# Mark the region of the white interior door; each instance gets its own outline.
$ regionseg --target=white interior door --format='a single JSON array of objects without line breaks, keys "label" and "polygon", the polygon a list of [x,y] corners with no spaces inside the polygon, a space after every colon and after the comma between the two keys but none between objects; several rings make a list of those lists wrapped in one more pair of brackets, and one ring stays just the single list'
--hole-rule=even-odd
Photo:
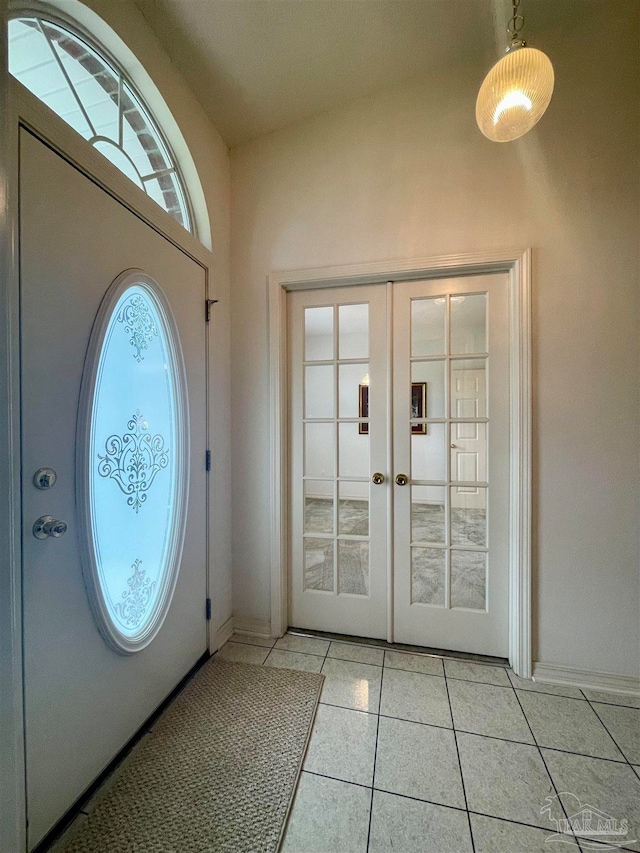
[{"label": "white interior door", "polygon": [[[20,201],[24,598],[24,664],[28,824],[29,848],[33,848],[101,771],[206,649],[206,486],[204,465],[206,442],[206,377],[204,311],[205,275],[202,268],[26,130],[21,132]],[[139,288],[112,318],[110,328],[120,350],[111,358],[107,349],[86,351],[97,315],[112,282],[126,269],[144,269]],[[160,398],[171,399],[180,373],[180,346],[165,335],[163,321],[171,315],[182,350],[188,397],[186,409],[171,403],[163,416]],[[97,470],[90,483],[75,468],[78,419],[95,432],[86,463]],[[84,360],[101,359],[93,386],[107,389],[88,416],[86,395],[80,400]],[[88,532],[82,521],[92,526],[97,567],[104,574],[94,590],[93,611],[85,587]],[[179,568],[173,598],[163,576],[155,576],[154,553],[173,553]],[[98,619],[102,608],[123,637],[119,652]],[[40,468],[52,468],[58,477],[51,488],[37,488],[33,476]],[[142,310],[155,291],[145,289],[147,280],[157,282],[156,316],[151,317]],[[189,507],[174,525],[171,507],[179,504],[182,487]],[[68,525],[65,534],[63,525],[40,523],[41,539],[33,535],[34,521],[49,516]],[[161,591],[170,606],[155,638],[147,643],[162,621]],[[38,485],[52,486],[45,472]],[[121,592],[107,589],[114,577]],[[143,402],[131,412],[138,391]],[[102,584],[103,600],[94,597]]]},{"label": "white interior door", "polygon": [[[453,480],[464,482],[486,481],[487,477],[487,455],[486,428],[477,419],[486,417],[487,376],[484,361],[480,359],[453,359],[451,363],[450,386],[452,416],[467,419],[473,419],[473,423],[466,420],[451,424],[451,475]],[[476,486],[459,486],[452,493],[452,509],[470,508],[485,510],[484,492]],[[456,303],[451,304],[456,308]]]},{"label": "white interior door", "polygon": [[506,657],[508,652],[509,411],[508,282],[505,274],[394,284],[394,473],[406,475],[406,484],[394,486],[394,639],[399,642]]},{"label": "white interior door", "polygon": [[[387,430],[387,364],[386,296],[384,287],[373,286],[296,292],[289,294],[290,450],[291,541],[290,546],[290,624],[296,627],[378,638],[386,637],[386,613],[388,570],[387,537],[389,506]],[[382,482],[372,482],[373,474],[382,474]]]}]

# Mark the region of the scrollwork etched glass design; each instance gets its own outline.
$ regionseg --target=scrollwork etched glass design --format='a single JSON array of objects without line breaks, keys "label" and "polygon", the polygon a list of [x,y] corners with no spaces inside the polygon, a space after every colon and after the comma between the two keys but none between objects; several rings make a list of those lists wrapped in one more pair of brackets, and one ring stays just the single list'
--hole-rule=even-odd
[{"label": "scrollwork etched glass design", "polygon": [[128,653],[144,646],[164,618],[173,589],[180,556],[186,508],[186,402],[181,353],[173,318],[158,286],[147,275],[130,273],[115,281],[111,300],[108,292],[96,323],[87,358],[90,390],[81,465],[86,483],[78,498],[88,505],[85,510],[89,547],[87,557],[98,619],[112,645]]}]

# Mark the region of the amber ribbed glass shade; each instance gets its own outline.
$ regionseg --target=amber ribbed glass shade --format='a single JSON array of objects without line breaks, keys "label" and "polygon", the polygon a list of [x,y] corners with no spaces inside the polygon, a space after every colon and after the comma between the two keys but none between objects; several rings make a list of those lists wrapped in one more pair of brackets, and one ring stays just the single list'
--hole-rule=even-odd
[{"label": "amber ribbed glass shade", "polygon": [[554,73],[552,64],[545,54],[535,48],[521,47],[511,51],[494,65],[483,82],[478,95],[476,106],[476,120],[481,131],[490,140],[498,142],[508,142],[523,136],[538,122],[548,107],[554,89]]}]

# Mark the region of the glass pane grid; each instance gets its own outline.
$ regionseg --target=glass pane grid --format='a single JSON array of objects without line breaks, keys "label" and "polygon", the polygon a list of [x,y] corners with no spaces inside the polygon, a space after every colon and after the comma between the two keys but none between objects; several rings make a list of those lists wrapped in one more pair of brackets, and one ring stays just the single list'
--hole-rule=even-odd
[{"label": "glass pane grid", "polygon": [[[9,70],[16,78],[91,144],[100,140],[112,143],[121,156],[110,155],[103,145],[96,148],[124,174],[140,187],[187,230],[191,230],[189,207],[182,179],[158,127],[148,110],[124,79],[123,75],[82,37],[65,27],[34,16],[23,16],[9,20]],[[159,172],[155,184],[143,185],[139,178],[140,173],[152,176]]]},{"label": "glass pane grid", "polygon": [[[412,429],[411,466],[412,499],[411,512],[411,602],[444,608],[486,609],[487,538],[487,482],[476,476],[487,471],[487,358],[486,294],[455,295],[411,301],[411,351],[410,364],[413,401],[417,382],[426,382],[426,412],[416,412],[413,402],[410,420]],[[414,497],[419,491],[440,488],[445,492],[443,511],[430,506],[427,491]],[[449,450],[445,449],[438,430],[438,424],[448,438]],[[474,479],[454,480],[454,475],[475,473]],[[417,426],[424,426],[424,433],[417,430]]]},{"label": "glass pane grid", "polygon": [[[306,502],[303,548],[305,554],[304,589],[334,595],[369,596],[369,436],[361,424],[369,424],[368,412],[363,416],[362,385],[368,388],[369,362],[368,304],[355,305],[337,305],[306,308],[304,314],[305,342],[303,363],[304,389],[305,470],[302,476],[305,492],[311,499]],[[316,430],[323,432],[321,445],[311,447],[308,438]],[[312,497],[314,491],[328,491],[331,483],[332,497]],[[324,454],[324,464],[318,462]]]}]

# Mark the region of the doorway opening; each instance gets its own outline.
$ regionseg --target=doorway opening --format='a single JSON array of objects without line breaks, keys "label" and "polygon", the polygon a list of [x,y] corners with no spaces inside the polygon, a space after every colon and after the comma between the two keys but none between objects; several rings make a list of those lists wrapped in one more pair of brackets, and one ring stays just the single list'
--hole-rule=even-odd
[{"label": "doorway opening", "polygon": [[290,623],[302,629],[327,631],[508,658],[520,676],[531,667],[529,604],[530,555],[530,401],[529,252],[493,258],[470,256],[397,264],[394,269],[353,268],[272,275],[270,281],[271,362],[273,479],[274,511],[272,515],[272,632],[280,635]]}]

